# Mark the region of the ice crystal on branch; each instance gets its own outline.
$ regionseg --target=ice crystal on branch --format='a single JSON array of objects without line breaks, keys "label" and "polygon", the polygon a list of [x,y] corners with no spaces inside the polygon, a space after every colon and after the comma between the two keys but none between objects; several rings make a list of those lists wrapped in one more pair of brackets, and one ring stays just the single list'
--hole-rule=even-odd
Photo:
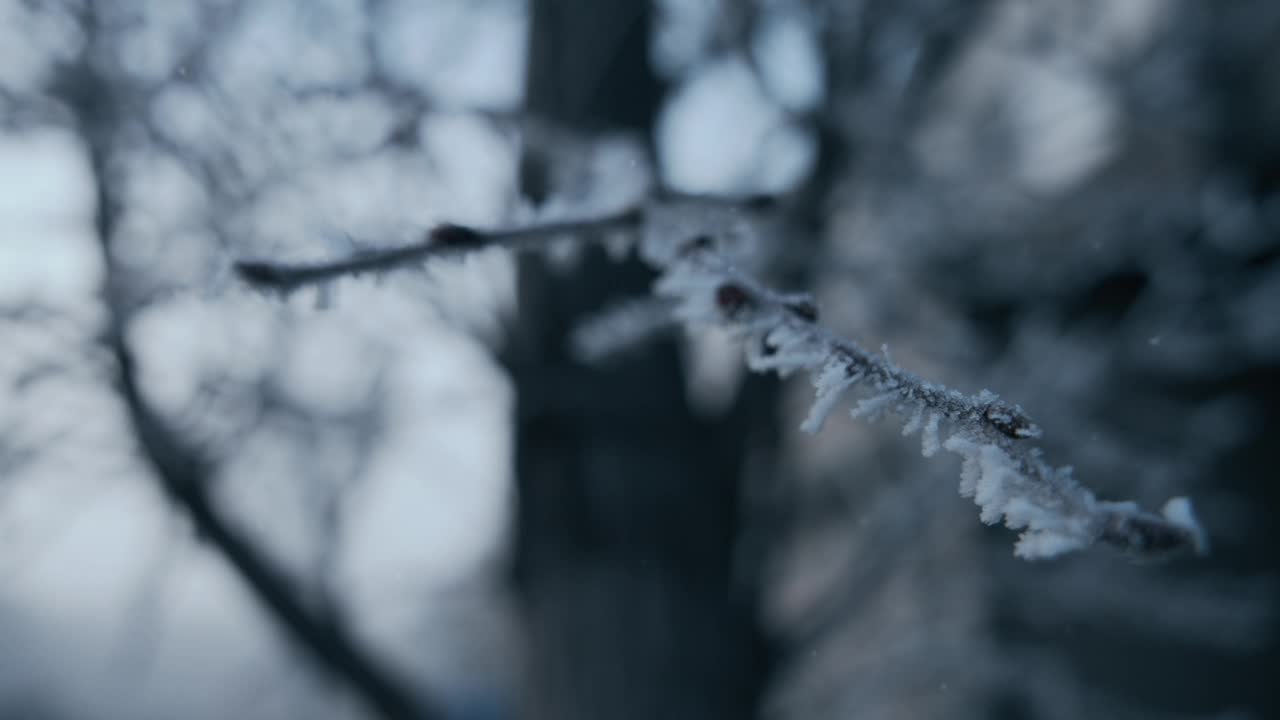
[{"label": "ice crystal on branch", "polygon": [[1105,502],[1074,480],[1070,468],[1052,468],[1026,441],[1040,436],[1040,429],[1021,408],[985,390],[972,397],[925,380],[895,365],[886,350],[873,354],[851,340],[839,338],[818,324],[817,308],[808,297],[779,294],[744,274],[703,240],[667,263],[655,291],[677,303],[677,316],[690,323],[725,326],[744,340],[748,366],[757,371],[809,372],[815,389],[815,400],[800,429],[816,433],[845,395],[859,388],[865,395],[852,401],[851,417],[875,420],[892,411],[907,416],[903,434],[922,433],[922,454],[932,457],[940,448],[961,456],[960,493],[978,504],[982,521],[991,525],[1002,520],[1009,528],[1022,531],[1014,552],[1025,559],[1051,557],[1101,541],[1142,557],[1158,556],[1189,550],[1203,554],[1208,546],[1186,498],[1171,499],[1160,514],[1144,512],[1134,503]]},{"label": "ice crystal on branch", "polygon": [[776,292],[740,268],[734,261],[751,256],[758,243],[749,211],[719,201],[669,197],[597,219],[563,221],[510,230],[486,231],[454,225],[439,225],[421,243],[316,265],[288,265],[241,261],[236,269],[249,284],[284,291],[336,277],[413,266],[431,257],[497,246],[515,249],[545,248],[556,239],[603,240],[629,233],[639,238],[639,256],[660,272],[653,301],[621,306],[583,326],[573,339],[580,357],[597,356],[638,341],[672,320],[689,325],[722,327],[744,343],[747,367],[757,372],[810,373],[816,398],[800,429],[815,433],[850,392],[851,417],[875,420],[893,412],[905,417],[903,435],[920,432],[922,452],[927,458],[944,449],[961,457],[960,493],[979,505],[981,521],[1021,531],[1014,553],[1028,559],[1051,557],[1101,541],[1142,558],[1187,551],[1206,552],[1206,538],[1185,498],[1172,498],[1158,514],[1142,510],[1133,502],[1104,502],[1075,480],[1069,468],[1056,468],[1043,461],[1039,450],[1026,443],[1042,433],[1023,409],[986,390],[971,396],[924,379],[896,365],[885,347],[877,354],[820,326],[818,307],[809,295]]}]

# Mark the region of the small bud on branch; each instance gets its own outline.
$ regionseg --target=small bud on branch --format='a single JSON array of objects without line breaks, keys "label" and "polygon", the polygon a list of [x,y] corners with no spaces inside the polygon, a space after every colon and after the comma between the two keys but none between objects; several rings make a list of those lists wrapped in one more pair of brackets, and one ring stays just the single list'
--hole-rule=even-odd
[{"label": "small bud on branch", "polygon": [[733,283],[727,283],[720,286],[716,292],[716,303],[726,317],[730,319],[744,311],[749,310],[752,303],[752,298],[748,291],[740,285]]},{"label": "small bud on branch", "polygon": [[470,228],[464,226],[446,223],[438,226],[429,233],[428,240],[429,245],[436,248],[447,248],[459,250],[473,250],[482,247],[485,242],[484,235]]}]

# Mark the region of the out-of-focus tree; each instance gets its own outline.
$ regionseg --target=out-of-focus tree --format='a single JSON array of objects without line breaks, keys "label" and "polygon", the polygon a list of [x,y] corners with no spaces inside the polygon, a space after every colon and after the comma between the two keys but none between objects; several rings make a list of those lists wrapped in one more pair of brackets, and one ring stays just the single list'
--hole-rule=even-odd
[{"label": "out-of-focus tree", "polygon": [[[3,716],[109,717],[484,716],[506,713],[514,695],[514,636],[498,579],[507,506],[508,389],[481,340],[510,276],[502,257],[474,258],[458,273],[396,289],[354,284],[319,313],[314,297],[286,305],[238,289],[229,271],[235,256],[337,252],[371,242],[391,243],[448,207],[450,219],[483,222],[503,211],[514,179],[515,145],[506,117],[519,101],[523,41],[524,7],[517,2],[453,8],[412,3],[5,3],[3,8],[5,240],[1,284],[16,318],[5,326],[4,424],[22,430],[7,437],[5,464],[5,627]],[[465,48],[433,74],[422,51],[465,38]]]}]

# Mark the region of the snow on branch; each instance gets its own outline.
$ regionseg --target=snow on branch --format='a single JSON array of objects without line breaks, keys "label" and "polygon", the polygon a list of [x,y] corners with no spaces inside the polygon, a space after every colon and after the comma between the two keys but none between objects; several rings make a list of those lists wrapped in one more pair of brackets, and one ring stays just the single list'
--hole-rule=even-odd
[{"label": "snow on branch", "polygon": [[1027,559],[1047,558],[1102,542],[1138,557],[1161,557],[1188,551],[1206,553],[1207,539],[1186,498],[1171,498],[1158,513],[1146,511],[1133,502],[1104,502],[1075,480],[1070,467],[1052,467],[1029,441],[1041,436],[1041,430],[1021,408],[986,390],[970,396],[920,377],[896,365],[885,348],[873,353],[854,341],[837,336],[819,323],[817,306],[809,295],[776,292],[744,271],[730,259],[751,252],[753,239],[746,213],[722,203],[684,198],[656,200],[644,206],[594,219],[537,225],[515,230],[485,231],[453,225],[438,226],[422,243],[317,265],[288,265],[242,261],[235,268],[253,286],[284,292],[337,277],[414,266],[433,257],[495,246],[523,249],[545,246],[550,240],[568,236],[591,239],[627,233],[639,236],[639,256],[660,271],[653,301],[627,305],[604,316],[626,316],[634,327],[613,333],[600,322],[588,324],[577,338],[580,355],[608,354],[662,326],[667,316],[685,325],[722,327],[744,342],[747,366],[755,372],[808,373],[815,388],[815,400],[800,429],[815,434],[846,397],[857,392],[849,416],[874,420],[892,412],[906,418],[903,435],[921,433],[922,453],[929,458],[942,449],[961,457],[960,493],[979,505],[981,521],[1022,531],[1014,554]]},{"label": "snow on branch", "polygon": [[775,371],[784,376],[801,370],[811,375],[816,399],[800,429],[816,433],[842,398],[856,388],[864,392],[849,412],[853,418],[876,419],[891,410],[907,417],[903,434],[921,433],[923,454],[930,457],[942,448],[962,457],[960,493],[975,500],[984,523],[1003,521],[1009,528],[1022,531],[1014,552],[1027,560],[1050,557],[1101,541],[1138,556],[1153,557],[1189,550],[1204,554],[1207,542],[1186,498],[1171,499],[1159,514],[1143,511],[1136,504],[1099,501],[1092,492],[1075,481],[1070,468],[1055,468],[1043,461],[1039,450],[1025,443],[1042,433],[1022,409],[985,390],[971,397],[926,380],[897,366],[886,351],[872,353],[853,341],[836,336],[818,323],[818,310],[809,296],[778,293],[742,272],[705,242],[698,242],[665,268],[655,291],[677,303],[675,315],[687,323],[725,327],[745,341],[748,367],[759,372]]}]

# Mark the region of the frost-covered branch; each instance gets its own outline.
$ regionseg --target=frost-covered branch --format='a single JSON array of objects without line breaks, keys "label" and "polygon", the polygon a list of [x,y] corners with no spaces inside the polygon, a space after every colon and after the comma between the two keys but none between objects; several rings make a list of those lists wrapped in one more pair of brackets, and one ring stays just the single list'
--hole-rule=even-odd
[{"label": "frost-covered branch", "polygon": [[1054,468],[1026,441],[1040,436],[1040,430],[1018,406],[1007,403],[987,390],[971,397],[923,379],[897,366],[886,351],[872,353],[851,340],[839,338],[818,323],[817,310],[809,296],[779,294],[738,270],[705,241],[690,246],[668,263],[656,291],[678,302],[675,314],[687,323],[726,327],[746,341],[747,364],[756,372],[809,372],[816,390],[815,400],[801,429],[815,433],[844,396],[857,388],[864,391],[849,413],[855,418],[875,419],[892,410],[905,416],[904,435],[920,432],[926,458],[943,448],[962,457],[960,492],[981,507],[981,519],[989,524],[1003,520],[1008,527],[1023,531],[1014,552],[1027,559],[1050,557],[1101,541],[1138,556],[1155,556],[1188,550],[1206,552],[1206,539],[1185,498],[1170,499],[1159,514],[1143,511],[1133,502],[1104,502],[1073,479],[1071,468]]},{"label": "frost-covered branch", "polygon": [[368,250],[334,261],[314,263],[290,263],[256,260],[240,260],[233,265],[240,277],[253,286],[286,294],[302,287],[344,277],[386,273],[395,270],[416,267],[432,259],[465,254],[489,247],[504,247],[516,250],[542,246],[560,237],[634,230],[641,216],[633,209],[614,215],[582,221],[551,223],[515,229],[486,231],[453,224],[441,224],[432,229],[421,242],[398,247]]},{"label": "frost-covered branch", "polygon": [[896,365],[884,347],[878,354],[819,325],[817,307],[808,294],[785,294],[765,286],[731,260],[752,250],[746,210],[693,198],[660,198],[642,207],[595,219],[545,224],[516,230],[484,231],[453,225],[438,226],[422,243],[317,265],[289,265],[258,262],[238,262],[239,275],[255,286],[287,292],[302,285],[343,276],[413,266],[433,257],[497,246],[519,249],[535,248],[561,237],[593,238],[624,233],[638,234],[640,256],[660,272],[654,301],[623,307],[635,331],[608,332],[598,323],[590,323],[579,334],[580,356],[606,346],[610,352],[664,325],[664,312],[684,325],[723,327],[745,342],[747,365],[756,372],[810,373],[816,398],[800,429],[814,434],[847,395],[858,392],[849,415],[873,421],[892,411],[906,418],[902,434],[921,433],[923,454],[929,458],[944,448],[962,459],[960,492],[981,507],[980,519],[1022,531],[1014,553],[1028,559],[1051,557],[1101,541],[1136,556],[1153,557],[1185,551],[1206,552],[1206,538],[1185,498],[1172,498],[1159,513],[1144,511],[1132,502],[1104,502],[1074,479],[1071,468],[1050,466],[1029,442],[1042,432],[1020,406],[1006,402],[988,390],[969,396],[918,376]]}]

